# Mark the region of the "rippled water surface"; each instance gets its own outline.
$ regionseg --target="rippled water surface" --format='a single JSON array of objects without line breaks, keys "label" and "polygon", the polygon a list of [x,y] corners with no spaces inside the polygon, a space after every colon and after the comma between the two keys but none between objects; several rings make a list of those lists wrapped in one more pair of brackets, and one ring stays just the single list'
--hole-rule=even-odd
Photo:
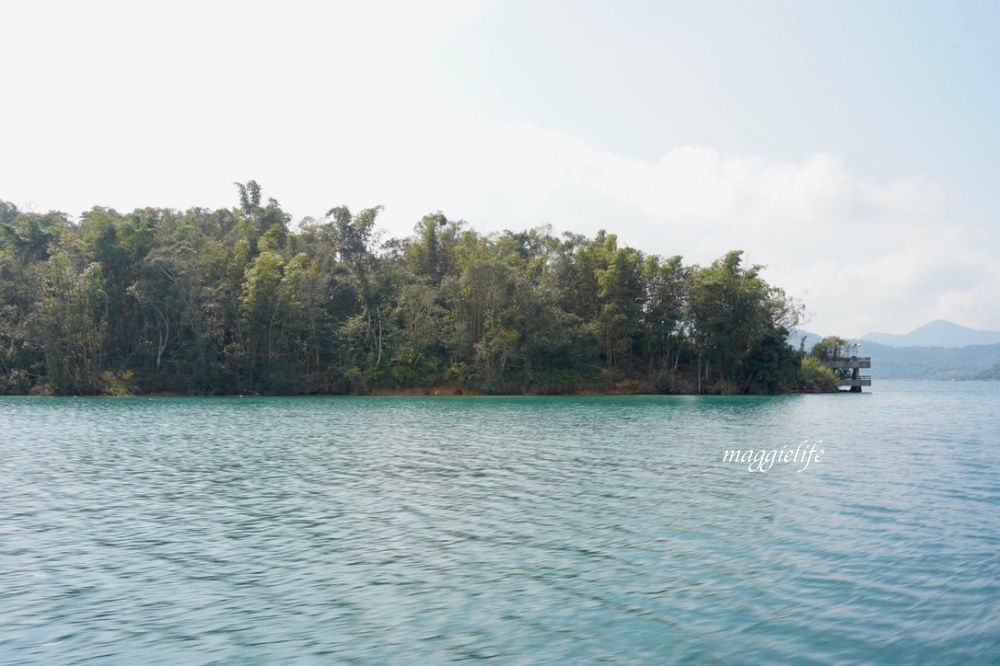
[{"label": "rippled water surface", "polygon": [[[1000,383],[879,383],[870,394],[772,397],[145,399],[0,398],[0,663],[295,663],[424,664],[495,658],[497,663],[777,663],[781,662],[996,663],[1000,655]],[[795,450],[803,441],[824,451],[819,462],[777,463],[765,474],[723,459],[725,450]]]}]

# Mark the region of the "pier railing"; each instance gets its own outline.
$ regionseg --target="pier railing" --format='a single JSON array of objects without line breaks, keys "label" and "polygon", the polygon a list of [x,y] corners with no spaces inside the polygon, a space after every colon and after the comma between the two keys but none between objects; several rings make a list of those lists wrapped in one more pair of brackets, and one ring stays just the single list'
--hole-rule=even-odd
[{"label": "pier railing", "polygon": [[850,369],[857,368],[871,368],[871,357],[842,357],[824,361],[824,364],[832,369],[839,369],[846,368]]}]

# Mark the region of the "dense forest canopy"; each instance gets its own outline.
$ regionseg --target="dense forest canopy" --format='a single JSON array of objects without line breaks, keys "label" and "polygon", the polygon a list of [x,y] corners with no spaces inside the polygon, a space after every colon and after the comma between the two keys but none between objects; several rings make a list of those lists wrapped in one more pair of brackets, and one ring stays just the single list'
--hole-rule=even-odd
[{"label": "dense forest canopy", "polygon": [[823,378],[785,339],[802,314],[802,307],[761,277],[761,265],[745,265],[741,251],[732,251],[707,266],[685,265],[679,256],[664,258],[621,245],[614,234],[601,231],[594,238],[542,228],[485,235],[438,212],[423,217],[408,238],[384,240],[376,225],[380,207],[354,212],[342,206],[294,226],[275,199],[262,200],[261,188],[253,181],[238,185],[239,206],[224,210],[144,208],[125,214],[96,206],[74,223],[61,213],[32,214],[0,200],[0,393],[107,394],[170,392],[209,394],[250,393],[365,393],[377,389],[440,388],[491,393],[554,393],[587,391],[765,393],[824,387]]}]

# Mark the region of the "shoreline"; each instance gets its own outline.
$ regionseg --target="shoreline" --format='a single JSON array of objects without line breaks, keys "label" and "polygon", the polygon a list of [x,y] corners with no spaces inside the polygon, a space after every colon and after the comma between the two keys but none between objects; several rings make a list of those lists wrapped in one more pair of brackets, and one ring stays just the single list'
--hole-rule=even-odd
[{"label": "shoreline", "polygon": [[345,391],[290,393],[229,392],[225,393],[193,393],[177,391],[129,391],[119,394],[108,393],[84,395],[38,393],[12,394],[11,397],[87,397],[142,398],[225,397],[446,397],[611,397],[634,396],[693,396],[748,397],[848,393],[848,391],[796,390],[772,393],[727,393],[709,390],[700,393],[693,391],[660,391],[637,378],[613,381],[610,386],[595,384],[575,387],[568,390],[558,390],[554,388],[536,387],[532,390],[510,391],[486,391],[452,381],[421,387],[370,386],[354,391]]}]

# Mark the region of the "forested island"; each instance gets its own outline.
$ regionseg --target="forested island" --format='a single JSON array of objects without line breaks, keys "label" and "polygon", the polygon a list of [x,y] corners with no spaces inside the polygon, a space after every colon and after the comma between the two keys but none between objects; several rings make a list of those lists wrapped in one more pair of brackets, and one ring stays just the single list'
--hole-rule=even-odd
[{"label": "forested island", "polygon": [[0,200],[0,394],[101,395],[158,394],[353,394],[770,393],[836,390],[836,377],[815,358],[787,344],[788,331],[800,321],[803,307],[760,276],[762,266],[744,264],[741,251],[732,251],[707,266],[685,265],[680,256],[664,258],[621,245],[614,234],[601,231],[594,238],[542,228],[485,235],[440,213],[424,216],[408,238],[384,239],[376,226],[380,206],[354,213],[342,206],[295,225],[274,198],[262,203],[260,187],[253,181],[237,185],[239,206],[220,210],[143,208],[127,214],[96,206],[73,223],[65,214],[24,212]]}]

